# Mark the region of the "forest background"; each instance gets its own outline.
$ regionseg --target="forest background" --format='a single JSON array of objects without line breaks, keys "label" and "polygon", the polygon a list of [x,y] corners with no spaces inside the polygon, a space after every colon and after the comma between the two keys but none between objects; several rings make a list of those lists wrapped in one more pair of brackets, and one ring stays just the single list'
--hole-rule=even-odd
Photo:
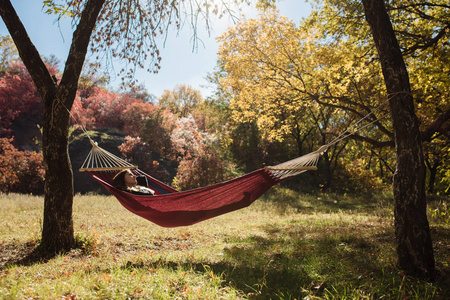
[{"label": "forest background", "polygon": [[[80,126],[85,126],[90,136],[106,149],[129,160],[151,175],[179,189],[188,189],[215,183],[253,170],[257,168],[278,163],[312,151],[349,129],[354,135],[328,149],[320,162],[319,170],[285,182],[290,187],[306,192],[328,191],[335,192],[369,193],[390,188],[395,167],[395,156],[392,130],[380,67],[376,62],[376,51],[363,18],[362,8],[351,1],[326,1],[315,5],[310,15],[298,26],[270,6],[261,9],[257,18],[242,19],[219,38],[220,47],[216,69],[207,78],[216,91],[204,98],[199,91],[189,85],[179,85],[155,98],[142,86],[133,86],[118,92],[108,86],[108,79],[93,65],[87,65],[79,85],[78,93],[72,111],[74,117],[70,149],[74,167],[75,191],[86,192],[100,188],[86,183],[89,179],[78,174],[81,159],[88,153],[90,145]],[[390,15],[407,63],[422,132],[428,176],[427,184],[429,193],[445,194],[449,192],[449,102],[449,5],[441,1],[434,1],[423,11],[421,6],[407,6],[401,1],[390,8]],[[0,192],[43,193],[43,161],[40,147],[43,112],[40,98],[30,76],[21,62],[10,38],[5,36],[1,38],[0,95]],[[59,63],[53,56],[46,59],[56,79],[60,75]],[[360,125],[354,126],[355,122],[366,117]]]}]

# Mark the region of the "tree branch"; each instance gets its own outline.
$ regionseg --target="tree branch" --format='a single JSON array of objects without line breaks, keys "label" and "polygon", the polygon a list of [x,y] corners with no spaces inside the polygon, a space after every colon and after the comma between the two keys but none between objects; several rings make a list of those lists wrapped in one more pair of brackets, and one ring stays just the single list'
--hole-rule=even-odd
[{"label": "tree branch", "polygon": [[92,33],[95,27],[96,21],[105,2],[105,0],[89,0],[84,9],[77,27],[73,35],[73,39],[66,63],[63,75],[60,84],[60,86],[64,88],[59,90],[60,93],[63,91],[72,97],[63,97],[57,96],[60,100],[64,99],[66,108],[70,109],[72,106],[77,88],[79,76],[80,76],[85,59]]},{"label": "tree branch", "polygon": [[429,39],[425,42],[421,44],[422,43],[417,43],[414,45],[408,48],[403,52],[405,56],[406,55],[412,53],[417,50],[419,49],[424,50],[433,46],[438,43],[439,40],[445,36],[450,28],[450,25],[446,25],[448,26],[443,27],[435,37]]},{"label": "tree branch", "polygon": [[381,148],[388,147],[392,148],[396,145],[395,144],[393,140],[385,141],[379,141],[366,137],[357,134],[353,134],[349,136],[349,138],[354,140],[366,142],[370,144],[376,148]]},{"label": "tree branch", "polygon": [[450,109],[449,109],[443,113],[436,118],[421,134],[421,137],[422,141],[426,141],[430,142],[434,133],[438,132],[442,134],[448,139],[450,139],[450,124],[447,124],[444,128],[444,124],[450,119]]}]

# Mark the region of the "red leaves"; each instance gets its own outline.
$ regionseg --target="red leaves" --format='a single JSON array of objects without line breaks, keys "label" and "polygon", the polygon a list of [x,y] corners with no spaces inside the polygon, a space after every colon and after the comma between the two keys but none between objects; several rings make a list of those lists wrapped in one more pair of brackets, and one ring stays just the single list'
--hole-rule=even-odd
[{"label": "red leaves", "polygon": [[[142,114],[140,120],[142,120],[142,115],[154,109],[150,103],[143,103],[143,100],[123,94],[111,93],[104,89],[93,86],[85,98],[78,97],[75,101],[73,107],[73,113],[77,118],[77,122],[84,125],[88,128],[103,127],[115,128],[121,130],[123,130],[125,126],[129,126],[132,128],[139,126],[139,124],[127,124],[126,122],[138,122],[140,121],[131,119],[138,114]],[[125,114],[124,113],[133,105],[139,106],[131,110],[134,110]],[[80,91],[80,95],[82,95],[84,91]]]},{"label": "red leaves", "polygon": [[42,193],[43,189],[44,172],[43,165],[43,158],[42,153],[38,153],[29,151],[18,151],[11,143],[13,139],[0,138],[0,192],[40,193]]},{"label": "red leaves", "polygon": [[11,129],[12,124],[25,117],[30,120],[38,120],[42,119],[43,111],[41,100],[36,88],[29,74],[22,63],[12,63],[0,80],[0,137],[10,137],[13,133]]},{"label": "red leaves", "polygon": [[138,102],[134,102],[127,106],[127,107],[123,113],[122,116],[124,123],[124,127],[123,129],[125,133],[130,134],[138,134],[143,126],[145,121],[150,114],[155,111],[156,108],[154,104],[148,103]]}]

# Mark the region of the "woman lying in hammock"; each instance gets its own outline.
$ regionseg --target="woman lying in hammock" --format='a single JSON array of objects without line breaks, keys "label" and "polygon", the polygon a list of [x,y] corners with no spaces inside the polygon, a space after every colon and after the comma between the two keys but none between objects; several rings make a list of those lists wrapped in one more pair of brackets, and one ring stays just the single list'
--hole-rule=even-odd
[{"label": "woman lying in hammock", "polygon": [[154,195],[155,191],[147,187],[140,185],[138,185],[137,181],[137,177],[129,168],[118,173],[113,179],[113,185],[117,188],[134,194],[141,195]]}]

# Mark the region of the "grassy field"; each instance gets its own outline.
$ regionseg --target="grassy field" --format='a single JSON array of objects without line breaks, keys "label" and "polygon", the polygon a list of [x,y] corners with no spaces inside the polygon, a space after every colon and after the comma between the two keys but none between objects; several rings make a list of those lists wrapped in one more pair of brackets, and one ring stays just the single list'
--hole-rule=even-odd
[{"label": "grassy field", "polygon": [[450,203],[448,199],[436,199],[429,204],[429,217],[433,238],[436,262],[440,275],[436,282],[430,283],[405,276],[396,269],[393,226],[393,210],[389,195],[366,198],[357,198],[329,195],[307,196],[277,186],[248,208],[212,219],[193,226],[170,229],[159,227],[128,212],[112,196],[76,196],[74,202],[74,225],[80,248],[44,261],[31,260],[29,255],[39,241],[42,223],[43,197],[0,193],[0,299],[313,299],[450,299]]}]

